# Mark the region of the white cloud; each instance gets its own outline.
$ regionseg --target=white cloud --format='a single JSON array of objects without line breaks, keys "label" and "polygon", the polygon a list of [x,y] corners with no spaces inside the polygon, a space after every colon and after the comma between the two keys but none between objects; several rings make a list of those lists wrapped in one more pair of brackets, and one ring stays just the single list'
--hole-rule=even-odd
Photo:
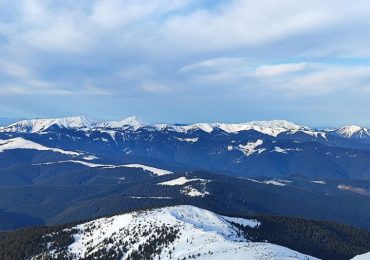
[{"label": "white cloud", "polygon": [[83,90],[83,92],[88,94],[95,95],[111,95],[112,93],[112,91],[110,89],[96,86],[94,85],[87,85]]},{"label": "white cloud", "polygon": [[18,78],[23,78],[28,77],[30,73],[28,69],[28,68],[25,67],[15,63],[3,60],[0,60],[0,73],[5,74],[8,76]]},{"label": "white cloud", "polygon": [[27,85],[0,85],[0,96],[4,96],[23,95],[41,95],[60,96],[71,95],[74,93],[70,91],[63,89],[51,87],[49,87],[38,85],[31,84]]},{"label": "white cloud", "polygon": [[215,70],[221,70],[226,68],[230,68],[232,66],[240,66],[244,62],[242,58],[222,57],[218,57],[220,58],[217,58],[206,60],[184,66],[178,71],[183,73],[188,72],[203,70],[210,70],[208,69]]},{"label": "white cloud", "polygon": [[323,4],[319,4],[319,1],[310,2],[310,5],[306,5],[299,1],[290,0],[276,1],[270,0],[266,1],[250,0],[246,1],[242,0],[236,0],[223,5],[215,11],[213,10],[199,10],[195,12],[178,16],[168,20],[166,24],[166,29],[170,38],[178,44],[188,43],[191,38],[191,46],[196,48],[196,50],[210,50],[230,48],[234,48],[242,46],[252,46],[270,41],[278,40],[296,34],[306,33],[324,26],[332,20],[333,16],[328,14],[326,9],[331,5]]},{"label": "white cloud", "polygon": [[156,93],[166,93],[172,90],[171,89],[169,86],[168,86],[164,84],[157,82],[149,81],[145,81],[147,82],[143,82],[143,85],[142,83],[141,87],[145,92]]},{"label": "white cloud", "polygon": [[268,65],[264,65],[260,66],[255,69],[255,75],[261,77],[271,76],[275,76],[285,74],[298,72],[304,70],[308,68],[310,64],[305,62],[301,62],[303,63],[290,63],[286,64]]},{"label": "white cloud", "polygon": [[143,20],[153,16],[159,16],[166,13],[183,8],[188,5],[191,1],[187,0],[143,0],[139,1],[129,0],[121,1],[123,0],[106,0],[104,1],[96,1],[93,7],[92,15],[89,18],[90,21],[105,28],[121,28]]},{"label": "white cloud", "polygon": [[239,92],[242,86],[250,92],[266,92],[276,93],[281,96],[294,97],[318,95],[341,92],[356,88],[357,92],[364,92],[370,84],[370,66],[352,65],[342,65],[326,63],[304,62],[291,63],[267,64],[257,66],[253,66],[247,63],[245,59],[239,58],[223,58],[210,59],[185,66],[179,71],[184,72],[193,80],[193,84],[213,85],[218,84],[232,86]]},{"label": "white cloud", "polygon": [[322,94],[330,92],[340,92],[344,93],[349,92],[362,92],[370,84],[370,67],[359,66],[349,67],[326,65],[321,64],[321,68],[305,75],[297,75],[291,78],[274,78],[275,87],[287,90],[287,94],[293,96],[301,96]]}]

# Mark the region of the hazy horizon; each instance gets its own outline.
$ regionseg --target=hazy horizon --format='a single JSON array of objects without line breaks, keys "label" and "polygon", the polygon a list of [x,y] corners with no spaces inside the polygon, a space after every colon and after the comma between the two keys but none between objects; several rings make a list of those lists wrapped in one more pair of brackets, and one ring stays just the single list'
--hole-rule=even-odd
[{"label": "hazy horizon", "polygon": [[[262,121],[281,120],[290,122],[299,125],[309,127],[316,129],[326,129],[344,127],[342,126],[356,125],[349,123],[341,125],[311,125],[303,123],[285,119],[281,118],[270,119],[266,120],[263,119],[259,120],[246,120],[238,122],[228,121],[216,121],[186,122],[176,121],[172,122],[158,121],[148,121],[134,115],[119,118],[111,119],[97,119],[92,117],[88,117],[81,115],[71,115],[65,117],[77,117],[81,116],[93,120],[100,122],[115,121],[119,121],[125,119],[129,117],[136,117],[141,122],[145,124],[161,124],[184,125],[188,125],[200,123],[219,123],[234,124],[247,123],[253,121]],[[20,118],[10,118],[0,117],[0,126],[7,126],[14,123],[24,120],[39,119],[50,119],[61,118],[59,117],[50,117]],[[368,128],[367,125],[356,124],[359,126]]]}]

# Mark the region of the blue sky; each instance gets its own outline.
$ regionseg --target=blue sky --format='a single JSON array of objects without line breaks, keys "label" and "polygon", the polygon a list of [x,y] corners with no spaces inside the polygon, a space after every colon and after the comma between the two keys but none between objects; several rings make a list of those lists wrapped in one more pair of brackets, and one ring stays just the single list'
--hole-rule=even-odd
[{"label": "blue sky", "polygon": [[350,123],[370,126],[370,2],[365,0],[353,2],[340,0],[311,1],[289,0],[233,0],[227,1],[183,0],[124,0],[84,1],[0,0],[0,117],[14,118],[53,117],[83,115],[100,120],[119,119],[135,114],[146,122],[239,122],[255,120],[284,119],[313,126],[336,126]]}]

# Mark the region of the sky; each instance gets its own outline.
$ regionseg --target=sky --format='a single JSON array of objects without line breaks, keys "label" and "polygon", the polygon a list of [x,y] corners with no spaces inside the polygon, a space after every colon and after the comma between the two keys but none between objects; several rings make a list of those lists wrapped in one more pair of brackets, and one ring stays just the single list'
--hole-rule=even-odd
[{"label": "sky", "polygon": [[244,122],[252,120],[284,119],[298,123],[313,126],[337,126],[348,124],[370,125],[370,0],[345,1],[341,0],[217,0],[62,0],[0,0],[0,118],[44,118],[82,115],[99,120],[113,120],[135,115],[147,122],[189,123],[200,122]]}]

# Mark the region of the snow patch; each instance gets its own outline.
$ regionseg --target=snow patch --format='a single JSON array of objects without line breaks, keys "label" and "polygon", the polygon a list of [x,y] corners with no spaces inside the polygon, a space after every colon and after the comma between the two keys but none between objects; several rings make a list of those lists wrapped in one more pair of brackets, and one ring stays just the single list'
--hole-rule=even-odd
[{"label": "snow patch", "polygon": [[185,177],[179,177],[179,178],[172,180],[160,183],[157,184],[160,185],[165,185],[170,186],[183,185],[189,182],[196,181],[205,181],[207,180],[198,178],[192,179],[188,179]]},{"label": "snow patch", "polygon": [[192,185],[187,185],[189,186],[186,186],[181,189],[181,193],[190,197],[203,197],[210,194],[206,189],[205,184],[202,189],[203,190],[198,190],[198,189],[191,186]]},{"label": "snow patch", "polygon": [[273,148],[275,149],[270,152],[274,152],[286,154],[289,152],[287,151],[291,151],[300,152],[304,150],[297,148],[284,148],[286,149],[276,146]]},{"label": "snow patch", "polygon": [[173,174],[173,172],[171,171],[161,169],[153,167],[140,164],[129,164],[127,165],[122,165],[123,167],[134,168],[140,168],[144,170],[144,171],[148,171],[158,176],[168,175],[169,174]]},{"label": "snow patch", "polygon": [[99,159],[99,158],[93,155],[86,155],[88,156],[84,156],[83,159],[86,160],[90,161],[94,160]]},{"label": "snow patch", "polygon": [[257,152],[259,154],[266,150],[267,149],[262,148],[256,149],[258,147],[263,144],[263,141],[259,139],[257,141],[253,142],[248,142],[247,144],[243,145],[240,144],[238,147],[238,151],[239,149],[244,155],[249,156]]},{"label": "snow patch", "polygon": [[318,184],[326,184],[326,182],[324,181],[319,180],[310,181],[313,183]]},{"label": "snow patch", "polygon": [[281,182],[289,182],[291,181],[277,180],[272,180],[260,181],[253,179],[245,178],[241,178],[244,179],[257,183],[272,185],[279,186],[286,186],[286,184]]},{"label": "snow patch", "polygon": [[196,138],[175,138],[178,140],[183,142],[187,142],[194,143],[198,141],[198,140],[197,136]]}]

